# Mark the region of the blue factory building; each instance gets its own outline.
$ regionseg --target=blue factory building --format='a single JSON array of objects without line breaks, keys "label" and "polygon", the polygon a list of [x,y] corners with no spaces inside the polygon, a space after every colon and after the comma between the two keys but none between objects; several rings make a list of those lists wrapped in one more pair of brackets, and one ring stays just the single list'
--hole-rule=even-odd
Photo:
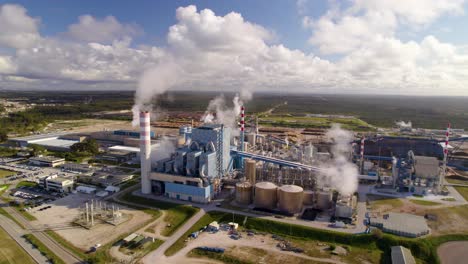
[{"label": "blue factory building", "polygon": [[[125,130],[117,130],[113,131],[113,133],[114,135],[125,136],[138,138],[140,137],[140,133],[139,131]],[[150,137],[153,138],[155,137],[155,134],[152,130],[150,133]]]},{"label": "blue factory building", "polygon": [[153,164],[151,175],[152,192],[176,199],[205,203],[210,202],[219,189],[220,178],[224,175],[229,172],[231,162],[230,147],[230,129],[220,124],[205,124],[194,129],[186,126],[180,128],[179,135],[184,137],[186,144],[182,147],[178,148],[169,158],[159,160]]}]

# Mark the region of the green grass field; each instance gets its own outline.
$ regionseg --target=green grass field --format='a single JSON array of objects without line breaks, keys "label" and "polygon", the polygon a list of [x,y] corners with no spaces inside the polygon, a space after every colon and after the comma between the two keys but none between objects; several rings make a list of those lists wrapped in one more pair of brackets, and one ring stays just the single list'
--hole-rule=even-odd
[{"label": "green grass field", "polygon": [[32,234],[27,234],[23,236],[42,253],[52,264],[65,264],[65,262],[61,259],[52,251],[48,248],[38,239]]},{"label": "green grass field", "polygon": [[410,199],[411,202],[418,205],[429,206],[431,206],[440,205],[441,203],[430,201],[414,199]]},{"label": "green grass field", "polygon": [[15,175],[16,173],[13,171],[2,169],[0,169],[0,179],[3,178],[4,178],[11,175]]},{"label": "green grass field", "polygon": [[398,208],[402,206],[403,206],[403,201],[397,198],[391,198],[373,195],[368,195],[369,204],[370,204],[372,210],[377,210],[380,208],[385,207],[388,209]]},{"label": "green grass field", "polygon": [[181,226],[189,219],[195,214],[197,213],[199,209],[191,206],[183,205],[172,203],[159,201],[133,195],[129,192],[122,196],[121,199],[130,202],[138,203],[143,205],[155,207],[165,211],[166,215],[165,214],[164,220],[166,223],[170,223],[170,227],[166,227],[162,230],[161,235],[166,236],[170,236]]},{"label": "green grass field", "polygon": [[31,264],[35,263],[33,259],[17,244],[15,240],[14,240],[0,227],[0,264]]},{"label": "green grass field", "polygon": [[292,115],[270,115],[259,118],[259,124],[262,125],[277,127],[309,128],[329,128],[334,123],[341,124],[343,128],[347,129],[352,130],[362,131],[373,130],[373,127],[366,122],[357,118],[352,117],[348,118],[330,117],[304,116]]},{"label": "green grass field", "polygon": [[16,186],[17,188],[24,187],[22,186],[27,187],[36,187],[38,184],[34,182],[24,181],[20,181]]},{"label": "green grass field", "polygon": [[466,201],[468,201],[468,187],[466,187],[454,186],[454,187],[460,194],[461,195],[465,198]]}]

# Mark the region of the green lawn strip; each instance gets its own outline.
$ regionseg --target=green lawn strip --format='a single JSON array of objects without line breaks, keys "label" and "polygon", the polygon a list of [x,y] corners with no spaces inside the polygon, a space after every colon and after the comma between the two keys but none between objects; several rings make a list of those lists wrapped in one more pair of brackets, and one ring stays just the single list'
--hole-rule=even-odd
[{"label": "green lawn strip", "polygon": [[12,216],[6,211],[2,208],[0,206],[0,214],[5,216],[6,217],[10,219],[23,229],[25,229],[24,225],[21,224],[17,219]]},{"label": "green lawn strip", "polygon": [[7,191],[9,186],[11,185],[9,184],[1,184],[0,187],[0,196]]},{"label": "green lawn strip", "polygon": [[38,183],[27,181],[20,181],[16,186],[16,188],[25,187],[35,187],[39,184]]},{"label": "green lawn strip", "polygon": [[16,241],[12,238],[0,227],[0,263],[5,264],[31,264],[36,263],[23,248],[18,245]]},{"label": "green lawn strip", "polygon": [[76,247],[72,244],[66,240],[54,231],[50,230],[48,230],[44,232],[57,242],[64,247],[77,256],[82,259],[86,259],[87,257],[87,255],[80,248]]},{"label": "green lawn strip", "polygon": [[33,221],[37,220],[37,218],[26,211],[24,209],[22,206],[18,206],[14,205],[15,206],[9,206],[12,208],[17,211],[21,214],[29,221]]},{"label": "green lawn strip", "polygon": [[65,262],[61,259],[52,251],[48,248],[38,239],[32,234],[27,234],[23,236],[42,253],[51,263],[56,264],[65,264]]},{"label": "green lawn strip", "polygon": [[15,175],[16,173],[16,172],[8,170],[2,169],[0,169],[0,179],[11,175]]},{"label": "green lawn strip", "polygon": [[164,236],[169,236],[171,235],[190,218],[199,211],[199,209],[191,206],[172,203],[155,200],[133,195],[129,191],[120,198],[125,201],[159,208],[166,211],[166,214],[164,218],[164,221],[171,224],[170,227],[167,227],[160,233]]},{"label": "green lawn strip", "polygon": [[228,254],[224,253],[218,253],[206,251],[198,249],[194,249],[189,252],[188,257],[202,257],[217,260],[223,263],[234,264],[254,264],[254,262],[248,262],[234,257]]},{"label": "green lawn strip", "polygon": [[454,187],[460,195],[462,195],[467,202],[468,200],[468,187],[454,186]]},{"label": "green lawn strip", "polygon": [[411,202],[415,204],[426,206],[431,206],[440,205],[441,203],[430,201],[414,199],[410,199],[410,203]]}]

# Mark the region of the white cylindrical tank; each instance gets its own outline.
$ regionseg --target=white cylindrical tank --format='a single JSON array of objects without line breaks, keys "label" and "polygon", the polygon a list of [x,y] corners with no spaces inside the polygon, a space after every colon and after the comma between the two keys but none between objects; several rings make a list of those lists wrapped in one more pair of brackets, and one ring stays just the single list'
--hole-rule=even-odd
[{"label": "white cylindrical tank", "polygon": [[251,159],[245,159],[245,164],[244,168],[245,170],[245,174],[246,180],[250,182],[251,184],[255,184],[256,180],[256,161]]},{"label": "white cylindrical tank", "polygon": [[316,207],[319,209],[326,210],[330,208],[332,203],[332,192],[328,191],[321,191],[317,193],[317,197],[316,202],[317,200]]},{"label": "white cylindrical tank", "polygon": [[240,182],[236,184],[236,203],[244,205],[249,205],[252,201],[252,185],[248,182]]},{"label": "white cylindrical tank", "polygon": [[255,207],[267,209],[272,209],[276,208],[277,200],[277,187],[274,183],[268,182],[260,182],[255,184],[255,188],[254,203]]},{"label": "white cylindrical tank", "polygon": [[144,194],[151,194],[151,183],[150,179],[151,163],[151,149],[150,126],[150,113],[147,111],[141,111],[140,114],[140,150],[141,172],[141,192]]},{"label": "white cylindrical tank", "polygon": [[303,198],[303,188],[299,186],[295,185],[282,185],[278,190],[279,206],[278,206],[280,210],[289,213],[293,214],[298,213],[300,212],[302,208]]},{"label": "white cylindrical tank", "polygon": [[305,190],[303,194],[303,204],[306,205],[313,205],[315,198],[315,193],[313,191],[309,190]]},{"label": "white cylindrical tank", "polygon": [[256,134],[254,133],[251,133],[247,134],[247,142],[252,145],[255,146],[256,140]]}]

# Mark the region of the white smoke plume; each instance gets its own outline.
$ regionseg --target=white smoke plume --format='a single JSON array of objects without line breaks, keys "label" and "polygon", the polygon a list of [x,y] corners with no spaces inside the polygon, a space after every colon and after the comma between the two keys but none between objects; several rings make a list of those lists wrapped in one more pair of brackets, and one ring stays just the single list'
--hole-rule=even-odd
[{"label": "white smoke plume", "polygon": [[[208,106],[201,120],[205,123],[214,123],[223,124],[227,127],[232,128],[232,136],[238,136],[239,131],[236,129],[238,125],[237,121],[240,115],[241,107],[244,103],[240,96],[236,94],[232,101],[233,105],[232,107],[229,107],[226,102],[224,95],[217,96],[209,102]],[[251,93],[247,93],[248,97],[246,97],[247,99],[251,98]]]},{"label": "white smoke plume", "polygon": [[135,95],[135,103],[132,108],[133,116],[132,126],[138,126],[139,122],[139,111],[152,111],[152,105],[151,103],[154,98],[170,89],[182,81],[184,76],[182,67],[181,67],[172,59],[165,59],[154,67],[144,72],[140,79]]},{"label": "white smoke plume", "polygon": [[396,125],[401,128],[412,128],[412,122],[410,121],[406,122],[402,121],[398,121],[394,123],[396,124]]},{"label": "white smoke plume", "polygon": [[326,136],[327,139],[332,141],[333,145],[331,151],[333,155],[333,159],[328,163],[322,165],[323,170],[318,180],[321,186],[327,185],[335,189],[343,195],[351,195],[357,190],[358,184],[358,169],[356,165],[350,161],[347,157],[352,151],[352,147],[350,143],[354,138],[352,132],[342,129],[339,124],[333,124],[331,128],[327,131]]},{"label": "white smoke plume", "polygon": [[155,145],[151,152],[151,162],[154,163],[160,160],[171,157],[171,154],[175,152],[176,148],[176,146],[175,141],[168,137],[162,137],[158,145]]}]

